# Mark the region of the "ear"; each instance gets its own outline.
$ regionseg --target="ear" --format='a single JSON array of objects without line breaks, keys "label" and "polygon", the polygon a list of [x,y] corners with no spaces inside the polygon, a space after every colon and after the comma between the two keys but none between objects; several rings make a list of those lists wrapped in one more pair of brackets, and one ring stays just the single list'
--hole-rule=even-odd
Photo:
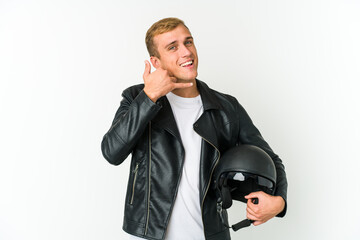
[{"label": "ear", "polygon": [[150,60],[154,68],[157,69],[160,67],[161,67],[161,63],[160,59],[154,56],[152,56],[151,55]]}]

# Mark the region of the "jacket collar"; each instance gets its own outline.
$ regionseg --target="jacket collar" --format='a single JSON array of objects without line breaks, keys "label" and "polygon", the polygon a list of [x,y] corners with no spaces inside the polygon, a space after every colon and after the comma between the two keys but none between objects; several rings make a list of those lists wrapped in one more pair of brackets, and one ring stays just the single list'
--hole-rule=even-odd
[{"label": "jacket collar", "polygon": [[[158,105],[159,103],[162,107],[162,108],[152,121],[154,125],[164,129],[169,132],[181,141],[181,138],[170,104],[166,96],[162,96],[158,101]],[[203,82],[197,79],[196,78],[197,87],[200,93],[203,105],[204,112],[211,109],[222,109],[221,105],[217,102],[211,89]]]},{"label": "jacket collar", "polygon": [[221,106],[216,100],[214,96],[213,90],[210,89],[207,84],[197,79],[196,78],[197,87],[200,93],[203,105],[204,111],[212,109],[219,109],[223,108]]},{"label": "jacket collar", "polygon": [[172,111],[171,106],[166,96],[162,96],[158,101],[157,104],[158,104],[162,107],[158,113],[154,118],[152,121],[155,126],[162,128],[169,132],[181,141],[181,137],[179,131],[177,127],[176,121]]}]

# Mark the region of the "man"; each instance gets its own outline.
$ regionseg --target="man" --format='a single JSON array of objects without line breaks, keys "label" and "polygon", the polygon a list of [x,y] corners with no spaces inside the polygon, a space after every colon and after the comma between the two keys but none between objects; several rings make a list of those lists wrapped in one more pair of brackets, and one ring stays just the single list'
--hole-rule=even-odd
[{"label": "man", "polygon": [[[127,191],[123,230],[130,234],[130,239],[166,239],[223,240],[230,239],[229,229],[224,226],[216,212],[216,197],[210,185],[213,172],[223,152],[238,144],[251,144],[260,147],[272,157],[277,170],[277,188],[274,197],[258,191],[247,196],[247,218],[255,220],[254,225],[260,225],[275,216],[284,216],[286,211],[287,180],[282,162],[263,139],[246,112],[234,97],[214,91],[197,78],[198,57],[193,37],[183,21],[175,18],[167,18],[154,23],[146,33],[146,43],[151,63],[157,69],[152,73],[150,63],[145,60],[144,84],[133,86],[123,91],[123,98],[110,129],[105,135],[102,142],[102,151],[104,156],[111,164],[119,165],[132,153],[131,167]],[[259,198],[259,204],[252,204],[252,198]]]}]

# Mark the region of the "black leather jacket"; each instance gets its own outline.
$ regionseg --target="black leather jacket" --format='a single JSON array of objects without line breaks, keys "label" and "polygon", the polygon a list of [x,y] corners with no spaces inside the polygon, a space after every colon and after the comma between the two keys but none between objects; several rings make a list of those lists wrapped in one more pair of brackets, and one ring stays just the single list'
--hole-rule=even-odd
[{"label": "black leather jacket", "polygon": [[[101,145],[103,155],[111,164],[119,165],[132,153],[131,167],[126,196],[123,230],[131,234],[148,239],[164,239],[180,180],[184,159],[184,150],[178,129],[169,103],[166,97],[162,97],[154,104],[143,91],[144,84],[140,84],[127,89],[122,93],[123,98],[114,119],[111,127],[104,137]],[[200,118],[193,125],[194,129],[203,139],[202,144],[200,166],[200,190],[199,198],[204,228],[204,234],[207,240],[225,240],[230,239],[230,232],[221,222],[216,209],[216,200],[214,192],[210,186],[212,175],[222,153],[229,148],[241,143],[255,145],[263,149],[273,158],[277,171],[277,187],[275,195],[282,196],[286,202],[287,186],[287,180],[282,161],[271,149],[262,137],[244,109],[234,97],[220,93],[211,89],[204,83],[197,79],[197,85],[203,104],[204,111]],[[285,210],[277,216],[285,216]]]}]

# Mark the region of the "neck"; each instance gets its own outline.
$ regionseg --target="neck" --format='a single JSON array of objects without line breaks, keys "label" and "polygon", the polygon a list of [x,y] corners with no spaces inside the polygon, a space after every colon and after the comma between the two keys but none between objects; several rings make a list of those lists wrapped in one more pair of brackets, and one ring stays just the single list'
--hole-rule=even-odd
[{"label": "neck", "polygon": [[183,82],[187,82],[185,83],[191,82],[194,84],[190,87],[184,88],[178,88],[173,90],[172,93],[178,96],[186,98],[190,98],[195,97],[199,95],[199,92],[196,84],[196,80],[194,79],[195,80],[187,81],[177,80],[178,83]]}]

